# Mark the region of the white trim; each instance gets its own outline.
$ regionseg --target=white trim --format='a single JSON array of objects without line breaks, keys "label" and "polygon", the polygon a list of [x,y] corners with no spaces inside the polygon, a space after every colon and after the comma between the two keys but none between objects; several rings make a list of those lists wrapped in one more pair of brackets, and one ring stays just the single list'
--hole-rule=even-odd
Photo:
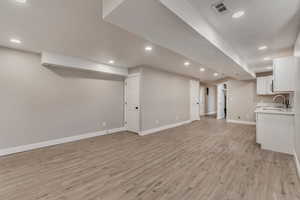
[{"label": "white trim", "polygon": [[296,151],[294,151],[294,157],[296,165],[297,172],[298,174],[299,179],[300,177],[300,164]]},{"label": "white trim", "polygon": [[235,123],[239,124],[252,125],[256,125],[256,122],[247,121],[237,120],[227,120],[227,123]]},{"label": "white trim", "polygon": [[185,121],[174,124],[163,126],[156,128],[151,129],[143,131],[140,132],[139,135],[142,136],[148,135],[154,133],[159,132],[164,130],[173,128],[184,125],[185,124],[191,123],[193,121],[189,120],[187,121]]},{"label": "white trim", "polygon": [[28,151],[45,147],[61,144],[65,143],[72,142],[85,139],[101,136],[118,132],[124,131],[126,130],[125,127],[121,127],[123,128],[119,128],[101,131],[84,134],[79,135],[75,136],[68,137],[52,140],[47,141],[43,142],[25,145],[15,147],[4,149],[0,149],[0,156],[3,156],[21,152]]}]

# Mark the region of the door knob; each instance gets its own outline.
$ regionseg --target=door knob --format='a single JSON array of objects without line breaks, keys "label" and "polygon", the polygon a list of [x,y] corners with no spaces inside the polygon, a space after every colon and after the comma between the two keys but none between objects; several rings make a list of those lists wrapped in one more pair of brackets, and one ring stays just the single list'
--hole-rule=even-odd
[{"label": "door knob", "polygon": [[136,110],[140,109],[138,108],[140,107],[135,107]]}]

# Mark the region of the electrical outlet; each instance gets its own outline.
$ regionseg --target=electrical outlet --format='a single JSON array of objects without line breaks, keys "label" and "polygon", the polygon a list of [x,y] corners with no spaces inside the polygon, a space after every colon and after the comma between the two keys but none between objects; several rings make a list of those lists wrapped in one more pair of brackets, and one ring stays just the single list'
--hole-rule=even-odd
[{"label": "electrical outlet", "polygon": [[106,122],[102,122],[102,126],[105,127],[107,126],[107,123]]},{"label": "electrical outlet", "polygon": [[156,120],[155,123],[158,124],[161,122],[158,120]]}]

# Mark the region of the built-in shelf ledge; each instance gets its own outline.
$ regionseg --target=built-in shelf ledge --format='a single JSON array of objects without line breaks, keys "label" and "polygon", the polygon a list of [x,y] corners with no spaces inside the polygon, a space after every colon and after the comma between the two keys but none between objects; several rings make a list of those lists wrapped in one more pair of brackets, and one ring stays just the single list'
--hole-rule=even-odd
[{"label": "built-in shelf ledge", "polygon": [[76,57],[68,56],[61,55],[47,52],[42,52],[42,57],[41,62],[43,66],[57,66],[71,68],[85,70],[94,71],[103,73],[108,74],[122,76],[128,76],[128,69],[126,68],[116,67],[98,63],[94,62],[84,59]]}]

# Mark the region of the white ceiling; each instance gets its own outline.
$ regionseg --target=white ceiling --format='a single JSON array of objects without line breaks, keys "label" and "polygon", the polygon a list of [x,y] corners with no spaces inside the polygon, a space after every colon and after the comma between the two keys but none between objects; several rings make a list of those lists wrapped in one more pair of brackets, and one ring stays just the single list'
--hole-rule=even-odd
[{"label": "white ceiling", "polygon": [[[224,64],[217,66],[205,65],[207,72],[198,71],[204,63],[184,53],[163,48],[160,44],[154,46],[153,52],[147,54],[144,50],[145,46],[153,43],[106,22],[102,18],[102,0],[28,0],[25,5],[19,4],[14,0],[0,0],[0,45],[39,53],[45,51],[84,58],[101,63],[107,63],[112,59],[116,61],[116,66],[125,67],[133,67],[141,65],[151,66],[200,79],[205,82],[223,78],[213,76],[214,71],[234,74],[231,71],[237,71],[241,74],[246,73],[240,69],[225,66],[231,63],[225,59]],[[210,6],[213,0],[185,0],[191,4],[234,49],[252,68],[261,70],[272,63],[261,60],[266,56],[275,56],[290,55],[299,29],[300,16],[299,8],[300,0],[224,0],[231,11],[242,9],[246,10],[246,15],[241,19],[233,20],[230,14],[220,16],[213,12]],[[163,11],[165,17],[173,18],[172,25],[181,25],[185,32],[190,32],[193,38],[196,33],[192,30],[175,15],[171,13],[161,5],[159,12]],[[217,48],[213,50],[210,46],[208,52],[201,52],[202,56],[208,55],[211,62],[224,56]],[[262,44],[267,45],[271,48],[264,52],[257,51],[257,47]],[[9,38],[17,38],[22,40],[22,44],[16,45],[9,42]],[[188,60],[193,64],[187,68],[182,64]],[[158,0],[144,0],[144,2],[154,2]],[[189,41],[197,41],[191,37]],[[193,53],[191,48],[188,53]],[[184,39],[181,44],[185,44]]]},{"label": "white ceiling", "polygon": [[[227,76],[239,79],[253,79],[254,76],[240,60],[236,53],[231,51],[231,49],[210,26],[206,21],[202,20],[198,14],[193,18],[189,9],[190,5],[186,5],[185,1],[179,0],[172,0],[162,3],[157,0],[117,0],[115,1],[105,0],[111,3],[104,6],[105,13],[104,18],[107,21],[144,38],[148,39],[155,43],[194,60],[206,67],[214,70]],[[190,25],[189,22],[195,22],[197,27]],[[180,13],[187,14],[187,17],[181,17]],[[111,2],[117,2],[116,6],[112,6]],[[173,10],[174,7],[179,9],[178,10]]]},{"label": "white ceiling", "polygon": [[[0,22],[1,26],[0,33],[0,45],[2,46],[25,50],[39,53],[45,51],[57,53],[70,56],[76,56],[88,59],[102,63],[107,63],[112,59],[116,61],[116,66],[127,67],[133,67],[141,65],[150,66],[200,79],[202,81],[210,81],[222,78],[213,76],[214,71],[209,69],[205,72],[200,72],[201,65],[167,49],[155,45],[152,53],[146,53],[143,48],[151,43],[147,41],[102,20],[102,0],[28,0],[25,5],[16,3],[15,0],[0,0]],[[18,45],[9,43],[10,38],[17,38],[22,40],[22,44]],[[191,66],[187,68],[182,64],[187,60],[191,61]]]},{"label": "white ceiling", "polygon": [[[263,71],[267,66],[271,65],[271,61],[266,62],[262,59],[267,56],[273,58],[285,56],[293,54],[293,48],[299,31],[300,19],[300,0],[223,0],[230,12],[223,15],[217,14],[211,7],[212,3],[220,2],[220,0],[188,0],[215,29],[240,55],[243,58],[250,68],[260,71]],[[246,13],[242,18],[233,20],[231,16],[235,12],[243,9]],[[270,48],[265,51],[258,51],[257,48],[262,45],[266,45]]]}]

